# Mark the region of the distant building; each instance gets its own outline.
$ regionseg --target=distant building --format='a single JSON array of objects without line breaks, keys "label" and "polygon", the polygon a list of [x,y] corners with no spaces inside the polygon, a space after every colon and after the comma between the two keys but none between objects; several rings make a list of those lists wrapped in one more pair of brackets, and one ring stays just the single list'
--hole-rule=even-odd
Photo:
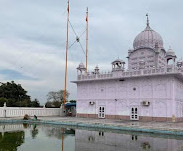
[{"label": "distant building", "polygon": [[112,70],[108,73],[100,73],[98,66],[97,66],[92,73],[85,73],[85,66],[81,63],[77,69],[78,71],[77,81],[72,81],[77,84],[77,117],[109,118],[116,119],[132,120],[151,121],[183,121],[183,63],[182,59],[177,62],[175,52],[170,48],[166,51],[163,45],[163,40],[159,34],[150,28],[148,17],[147,20],[147,25],[144,31],[137,35],[133,44],[133,49],[128,51],[128,69],[125,69],[125,61],[118,59],[112,62]]}]

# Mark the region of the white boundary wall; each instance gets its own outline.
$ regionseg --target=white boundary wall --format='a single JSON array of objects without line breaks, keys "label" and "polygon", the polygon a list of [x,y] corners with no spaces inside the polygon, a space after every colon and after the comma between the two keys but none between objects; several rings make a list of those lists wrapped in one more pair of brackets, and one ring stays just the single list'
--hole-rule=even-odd
[{"label": "white boundary wall", "polygon": [[0,107],[0,117],[22,117],[26,114],[28,114],[30,116],[35,116],[33,115],[40,116],[61,116],[62,112],[62,108],[44,108],[46,107],[41,108],[37,108],[21,107]]}]

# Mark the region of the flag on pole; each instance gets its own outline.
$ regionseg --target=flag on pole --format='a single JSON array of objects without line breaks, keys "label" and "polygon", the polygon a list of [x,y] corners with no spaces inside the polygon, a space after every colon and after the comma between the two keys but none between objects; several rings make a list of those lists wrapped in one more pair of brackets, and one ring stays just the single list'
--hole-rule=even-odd
[{"label": "flag on pole", "polygon": [[86,22],[88,22],[88,8],[87,6],[86,18]]},{"label": "flag on pole", "polygon": [[68,2],[68,7],[67,10],[69,14],[69,0]]}]

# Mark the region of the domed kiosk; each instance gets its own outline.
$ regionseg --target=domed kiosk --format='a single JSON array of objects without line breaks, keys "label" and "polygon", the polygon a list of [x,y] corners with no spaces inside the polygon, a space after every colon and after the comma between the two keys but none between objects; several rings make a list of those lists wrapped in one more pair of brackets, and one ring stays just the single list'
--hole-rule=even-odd
[{"label": "domed kiosk", "polygon": [[76,69],[77,69],[77,73],[79,74],[83,74],[86,70],[86,69],[83,63],[81,62]]}]

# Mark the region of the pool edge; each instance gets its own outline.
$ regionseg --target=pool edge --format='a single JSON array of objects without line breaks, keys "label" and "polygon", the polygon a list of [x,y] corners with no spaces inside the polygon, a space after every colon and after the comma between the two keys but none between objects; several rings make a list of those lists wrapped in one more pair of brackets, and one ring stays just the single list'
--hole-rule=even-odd
[{"label": "pool edge", "polygon": [[148,133],[161,134],[172,135],[183,136],[183,131],[179,130],[168,130],[152,129],[143,128],[135,127],[116,126],[112,125],[104,124],[94,123],[96,124],[79,123],[75,122],[71,122],[55,121],[45,121],[39,120],[41,121],[29,120],[20,120],[16,119],[18,120],[0,120],[0,123],[9,123],[13,124],[14,123],[18,124],[19,123],[36,124],[46,124],[57,125],[74,126],[79,127],[94,128],[107,129],[127,131],[132,131],[137,132]]}]

